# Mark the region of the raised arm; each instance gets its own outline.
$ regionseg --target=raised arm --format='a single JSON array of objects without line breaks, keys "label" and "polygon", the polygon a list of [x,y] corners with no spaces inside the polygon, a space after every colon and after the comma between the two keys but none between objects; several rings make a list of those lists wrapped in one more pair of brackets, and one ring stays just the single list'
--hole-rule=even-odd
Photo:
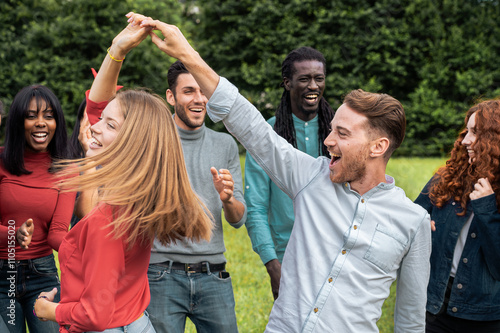
[{"label": "raised arm", "polygon": [[[110,46],[92,85],[88,98],[95,102],[100,102],[107,101],[116,94],[116,87],[120,71],[124,60],[126,56],[130,51],[141,43],[148,35],[151,29],[145,27],[141,27],[137,24],[130,22],[113,40]],[[140,22],[147,17],[141,16],[135,16],[135,22]],[[127,17],[133,16],[130,12]]]},{"label": "raised arm", "polygon": [[157,47],[168,55],[181,61],[196,80],[206,97],[210,99],[218,84],[219,80],[219,75],[208,66],[208,65],[191,46],[182,33],[176,26],[167,24],[157,20],[149,20],[151,19],[142,20],[143,16],[139,14],[132,13],[130,17],[132,23],[160,31],[165,39],[160,38],[153,32],[150,33],[153,42]]}]

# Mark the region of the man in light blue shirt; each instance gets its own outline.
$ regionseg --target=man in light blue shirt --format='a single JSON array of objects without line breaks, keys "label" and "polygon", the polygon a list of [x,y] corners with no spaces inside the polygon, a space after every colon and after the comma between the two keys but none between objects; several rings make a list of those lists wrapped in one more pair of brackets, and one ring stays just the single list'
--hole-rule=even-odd
[{"label": "man in light blue shirt", "polygon": [[[329,132],[329,128],[334,112],[323,96],[326,76],[326,61],[322,53],[310,47],[301,47],[290,52],[282,63],[283,92],[280,104],[277,109],[274,116],[267,121],[277,133],[298,149],[314,157],[329,154],[323,142]],[[294,222],[293,201],[272,182],[265,172],[247,152],[245,167],[245,200],[247,204],[248,211],[246,227],[252,242],[253,250],[258,254],[265,265],[269,275],[274,299],[278,297],[279,283],[281,276],[281,264]]]},{"label": "man in light blue shirt", "polygon": [[209,100],[207,111],[213,121],[223,121],[228,130],[240,141],[275,183],[294,200],[295,223],[283,261],[280,294],[272,309],[266,332],[379,332],[376,323],[381,315],[382,304],[389,295],[391,284],[397,279],[397,289],[394,331],[404,333],[424,332],[426,292],[430,268],[429,261],[431,246],[430,218],[427,212],[407,198],[403,190],[397,187],[393,178],[385,174],[387,163],[392,153],[402,142],[405,130],[405,115],[401,104],[391,96],[355,90],[347,95],[331,123],[332,130],[325,142],[331,157],[314,158],[296,149],[276,133],[252,104],[238,93],[237,88],[216,74],[189,44],[177,27],[157,21],[147,20],[142,25],[160,30],[164,39],[152,33],[152,41],[167,54],[182,61],[196,80]]}]

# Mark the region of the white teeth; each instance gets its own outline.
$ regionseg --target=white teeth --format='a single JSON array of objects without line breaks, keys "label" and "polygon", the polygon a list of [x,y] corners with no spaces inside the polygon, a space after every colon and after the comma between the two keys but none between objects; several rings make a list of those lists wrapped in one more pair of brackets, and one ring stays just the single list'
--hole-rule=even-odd
[{"label": "white teeth", "polygon": [[341,156],[330,152],[330,156],[332,157],[336,157],[336,158]]},{"label": "white teeth", "polygon": [[204,110],[202,109],[195,109],[194,108],[190,109],[192,111],[197,112],[201,112]]},{"label": "white teeth", "polygon": [[93,143],[99,146],[103,146],[102,145],[96,138],[92,137],[91,142],[92,143]]},{"label": "white teeth", "polygon": [[33,133],[33,136],[37,137],[42,138],[46,137],[48,134],[46,133]]},{"label": "white teeth", "polygon": [[316,94],[310,94],[305,96],[307,97],[305,98],[312,99],[316,98],[319,96]]}]

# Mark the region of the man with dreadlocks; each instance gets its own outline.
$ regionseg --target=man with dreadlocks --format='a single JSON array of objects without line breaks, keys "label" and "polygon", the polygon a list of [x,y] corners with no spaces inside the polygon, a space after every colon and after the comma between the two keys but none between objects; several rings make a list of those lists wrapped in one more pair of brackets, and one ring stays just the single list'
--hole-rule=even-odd
[{"label": "man with dreadlocks", "polygon": [[[282,67],[282,81],[281,85],[284,89],[281,100],[274,117],[270,118],[268,122],[276,132],[296,148],[314,157],[329,155],[327,149],[323,142],[329,132],[329,125],[335,113],[323,96],[325,86],[326,62],[322,53],[310,47],[301,47],[290,52],[283,62]],[[281,264],[294,222],[293,200],[275,185],[251,156],[247,152],[245,168],[245,198],[248,209],[246,227],[252,242],[253,250],[258,254],[265,265],[271,281],[271,286],[274,299],[278,296],[281,273]]]}]

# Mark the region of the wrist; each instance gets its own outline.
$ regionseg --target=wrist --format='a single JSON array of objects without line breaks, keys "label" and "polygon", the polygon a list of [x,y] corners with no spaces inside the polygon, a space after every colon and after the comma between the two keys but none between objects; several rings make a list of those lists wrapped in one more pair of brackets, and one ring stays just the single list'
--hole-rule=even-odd
[{"label": "wrist", "polygon": [[113,61],[118,62],[123,62],[128,52],[129,51],[124,50],[121,48],[116,44],[112,44],[107,50],[108,55]]}]

